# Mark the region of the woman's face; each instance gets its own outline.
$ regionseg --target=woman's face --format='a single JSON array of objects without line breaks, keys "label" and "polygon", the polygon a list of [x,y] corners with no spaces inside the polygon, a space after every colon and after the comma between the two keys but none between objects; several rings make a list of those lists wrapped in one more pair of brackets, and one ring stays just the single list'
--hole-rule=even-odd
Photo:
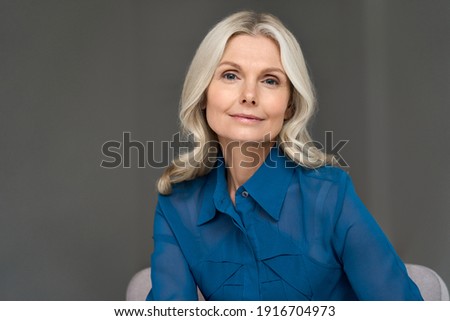
[{"label": "woman's face", "polygon": [[288,118],[290,109],[287,108],[290,96],[290,84],[281,63],[279,48],[273,40],[263,36],[237,35],[230,39],[207,91],[206,118],[211,129],[217,134],[219,141],[223,146],[233,141],[244,142],[261,142],[275,139],[281,130],[284,120]]}]

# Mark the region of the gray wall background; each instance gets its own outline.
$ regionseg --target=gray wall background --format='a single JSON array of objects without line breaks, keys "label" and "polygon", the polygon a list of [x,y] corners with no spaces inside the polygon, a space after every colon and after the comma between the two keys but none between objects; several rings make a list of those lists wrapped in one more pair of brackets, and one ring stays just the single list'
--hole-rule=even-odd
[{"label": "gray wall background", "polygon": [[[314,138],[323,142],[325,131],[334,131],[334,140],[350,139],[342,154],[350,165],[350,172],[361,197],[387,234],[404,261],[428,266],[437,271],[450,285],[450,173],[448,169],[450,132],[448,126],[450,115],[450,44],[447,37],[450,27],[450,1],[439,0],[253,1],[10,1],[2,0],[0,7],[0,300],[122,300],[129,280],[135,272],[149,265],[149,256],[152,250],[152,223],[156,197],[154,184],[162,169],[137,168],[136,151],[132,152],[132,168],[102,169],[101,145],[108,140],[122,141],[122,132],[130,132],[133,140],[155,141],[157,146],[177,132],[177,106],[184,74],[197,46],[212,25],[225,16],[240,9],[267,11],[277,15],[299,39],[317,89],[320,110],[314,124]],[[157,151],[154,158],[160,159],[161,153]]]}]

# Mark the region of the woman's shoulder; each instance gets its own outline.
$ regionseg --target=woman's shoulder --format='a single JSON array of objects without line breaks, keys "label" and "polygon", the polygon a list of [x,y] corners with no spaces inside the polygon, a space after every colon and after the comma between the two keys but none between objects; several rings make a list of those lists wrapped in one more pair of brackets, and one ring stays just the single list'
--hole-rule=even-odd
[{"label": "woman's shoulder", "polygon": [[333,166],[321,166],[323,167],[313,168],[300,167],[299,173],[304,176],[308,178],[318,180],[322,180],[337,183],[345,183],[346,180],[349,179],[349,175],[346,171],[341,168]]},{"label": "woman's shoulder", "polygon": [[310,200],[315,204],[318,202],[327,204],[329,208],[339,208],[343,201],[347,192],[348,188],[352,186],[351,178],[348,173],[341,168],[332,166],[324,166],[317,168],[308,168],[302,167],[298,170],[299,174],[299,182],[302,188],[306,193],[306,190]]},{"label": "woman's shoulder", "polygon": [[196,177],[196,178],[179,182],[172,185],[172,190],[170,194],[162,195],[164,194],[159,194],[159,199],[171,200],[190,201],[195,200],[196,195],[206,188],[210,188],[215,182],[211,182],[214,178],[215,175],[212,175],[212,171],[211,171],[205,175]]},{"label": "woman's shoulder", "polygon": [[195,226],[197,223],[199,213],[201,213],[208,209],[212,208],[213,204],[213,194],[215,190],[215,175],[211,172],[203,176],[200,176],[192,180],[188,180],[173,184],[171,193],[166,195],[160,194],[158,196],[158,211],[174,226]]}]

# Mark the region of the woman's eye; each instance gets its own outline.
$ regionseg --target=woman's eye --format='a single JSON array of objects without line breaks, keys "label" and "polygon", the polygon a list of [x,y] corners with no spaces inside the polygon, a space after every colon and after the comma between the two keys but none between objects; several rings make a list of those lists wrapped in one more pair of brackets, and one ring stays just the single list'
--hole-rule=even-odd
[{"label": "woman's eye", "polygon": [[233,80],[237,79],[237,76],[233,73],[225,73],[223,76],[224,79],[229,80]]},{"label": "woman's eye", "polygon": [[263,82],[269,85],[274,86],[279,84],[279,83],[276,79],[270,78],[266,79]]}]

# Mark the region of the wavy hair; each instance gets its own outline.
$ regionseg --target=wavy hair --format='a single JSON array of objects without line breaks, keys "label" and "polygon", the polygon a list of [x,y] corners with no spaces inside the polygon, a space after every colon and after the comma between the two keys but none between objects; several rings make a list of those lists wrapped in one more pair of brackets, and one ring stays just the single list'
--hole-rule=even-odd
[{"label": "wavy hair", "polygon": [[216,161],[219,148],[216,135],[207,124],[205,113],[206,99],[206,92],[230,38],[238,34],[257,35],[262,35],[270,38],[278,44],[280,50],[281,62],[291,84],[290,108],[293,108],[293,114],[284,124],[277,138],[278,144],[287,156],[299,165],[310,168],[316,168],[331,162],[331,158],[322,152],[313,145],[308,129],[309,122],[315,113],[316,100],[314,91],[300,46],[291,32],[275,17],[269,14],[243,11],[231,15],[220,22],[210,30],[199,46],[188,70],[183,87],[179,112],[181,132],[193,142],[194,146],[189,152],[178,155],[166,169],[158,181],[157,188],[161,194],[171,194],[173,184],[192,179],[207,174],[213,167]]}]

